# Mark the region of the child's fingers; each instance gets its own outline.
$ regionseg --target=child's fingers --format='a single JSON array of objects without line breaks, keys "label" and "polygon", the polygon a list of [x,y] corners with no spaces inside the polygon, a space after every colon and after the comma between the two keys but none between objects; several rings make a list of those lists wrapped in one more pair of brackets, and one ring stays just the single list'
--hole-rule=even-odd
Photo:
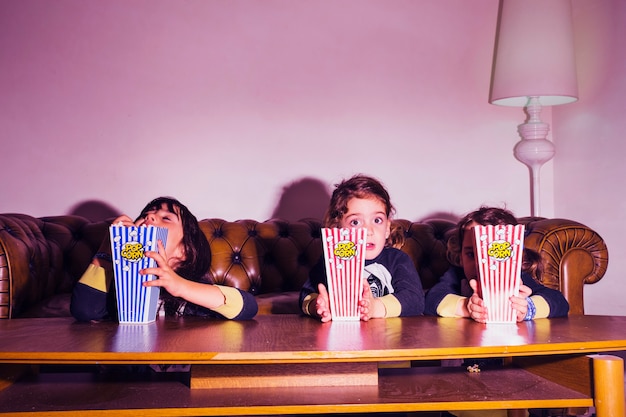
[{"label": "child's fingers", "polygon": [[373,298],[373,294],[372,293],[371,288],[367,280],[364,280],[363,284],[362,297],[365,298]]},{"label": "child's fingers", "polygon": [[161,239],[157,241],[157,246],[159,254],[165,259],[166,257],[165,247]]},{"label": "child's fingers", "polygon": [[527,298],[528,297],[532,294],[532,290],[527,286],[522,284],[519,289],[519,297],[523,298]]},{"label": "child's fingers", "polygon": [[120,225],[128,227],[133,226],[135,226],[135,224],[131,218],[126,215],[122,215],[113,220],[112,225]]},{"label": "child's fingers", "polygon": [[157,279],[155,280],[145,281],[143,284],[144,287],[148,287],[159,286],[157,287],[163,286],[163,282],[161,280]]},{"label": "child's fingers", "polygon": [[163,255],[159,252],[152,251],[148,251],[144,253],[146,257],[154,259],[156,262],[158,267],[162,268],[166,266],[167,266],[167,262]]},{"label": "child's fingers", "polygon": [[318,283],[318,291],[319,295],[323,297],[327,300],[329,297],[328,293],[325,286],[324,285],[320,283],[319,285]]},{"label": "child's fingers", "polygon": [[331,319],[331,315],[329,309],[329,296],[325,286],[321,282],[318,286],[318,295],[316,303],[316,311],[322,322],[326,322]]}]

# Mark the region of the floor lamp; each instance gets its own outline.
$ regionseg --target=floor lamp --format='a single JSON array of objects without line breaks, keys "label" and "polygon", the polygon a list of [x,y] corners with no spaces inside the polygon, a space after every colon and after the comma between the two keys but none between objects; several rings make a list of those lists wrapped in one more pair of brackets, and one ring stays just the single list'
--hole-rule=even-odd
[{"label": "floor lamp", "polygon": [[570,0],[500,0],[500,4],[491,83],[490,102],[495,105],[524,107],[527,114],[527,121],[517,127],[521,138],[514,148],[514,155],[521,162],[528,166],[530,174],[531,216],[540,216],[540,197],[539,183],[541,166],[552,158],[555,152],[554,145],[547,138],[549,125],[543,122],[540,117],[542,106],[548,106],[571,103],[578,99]]}]

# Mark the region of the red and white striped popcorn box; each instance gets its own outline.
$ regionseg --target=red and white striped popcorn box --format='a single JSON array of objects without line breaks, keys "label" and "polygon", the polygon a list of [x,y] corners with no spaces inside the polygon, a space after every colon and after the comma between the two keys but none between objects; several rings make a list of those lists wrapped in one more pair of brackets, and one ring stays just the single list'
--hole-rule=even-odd
[{"label": "red and white striped popcorn box", "polygon": [[523,255],[524,225],[489,225],[485,226],[475,226],[476,261],[479,273],[479,294],[483,299],[488,312],[487,323],[516,323],[516,311],[511,307],[510,297],[518,295],[521,282],[521,270]]},{"label": "red and white striped popcorn box", "polygon": [[365,228],[322,228],[322,238],[328,287],[329,298],[332,320],[339,321],[360,320],[359,305],[362,296],[363,280],[367,232]]},{"label": "red and white striped popcorn box", "polygon": [[111,225],[110,230],[111,246],[119,323],[148,323],[156,320],[156,316],[160,291],[160,287],[144,287],[142,283],[158,278],[153,275],[140,275],[139,270],[156,266],[156,261],[145,256],[146,251],[158,251],[157,243],[160,239],[165,247],[167,239],[167,229],[154,226],[131,226]]}]

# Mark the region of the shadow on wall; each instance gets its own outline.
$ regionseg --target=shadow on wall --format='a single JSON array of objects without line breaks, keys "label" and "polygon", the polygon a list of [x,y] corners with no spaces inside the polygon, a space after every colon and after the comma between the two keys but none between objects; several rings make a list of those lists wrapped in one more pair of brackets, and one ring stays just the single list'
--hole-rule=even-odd
[{"label": "shadow on wall", "polygon": [[417,220],[415,221],[422,222],[429,220],[447,220],[456,223],[463,217],[449,212],[434,212],[424,217]]},{"label": "shadow on wall", "polygon": [[116,217],[122,214],[120,211],[101,201],[93,200],[89,200],[77,204],[72,208],[68,214],[81,216],[93,222],[101,221]]},{"label": "shadow on wall", "polygon": [[306,218],[311,218],[322,219],[324,215],[330,200],[330,194],[326,186],[322,181],[312,178],[304,178],[293,182],[283,187],[282,193],[277,205],[272,214],[272,218],[277,218],[289,221],[295,221]]}]

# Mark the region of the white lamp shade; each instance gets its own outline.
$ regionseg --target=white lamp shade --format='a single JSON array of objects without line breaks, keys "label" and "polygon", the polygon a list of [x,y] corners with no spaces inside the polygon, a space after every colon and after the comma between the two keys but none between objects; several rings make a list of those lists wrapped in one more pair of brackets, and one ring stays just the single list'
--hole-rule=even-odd
[{"label": "white lamp shade", "polygon": [[490,103],[498,105],[523,107],[527,105],[530,97],[538,97],[541,106],[564,104],[576,101],[578,97],[570,0],[501,0],[490,96]]}]

